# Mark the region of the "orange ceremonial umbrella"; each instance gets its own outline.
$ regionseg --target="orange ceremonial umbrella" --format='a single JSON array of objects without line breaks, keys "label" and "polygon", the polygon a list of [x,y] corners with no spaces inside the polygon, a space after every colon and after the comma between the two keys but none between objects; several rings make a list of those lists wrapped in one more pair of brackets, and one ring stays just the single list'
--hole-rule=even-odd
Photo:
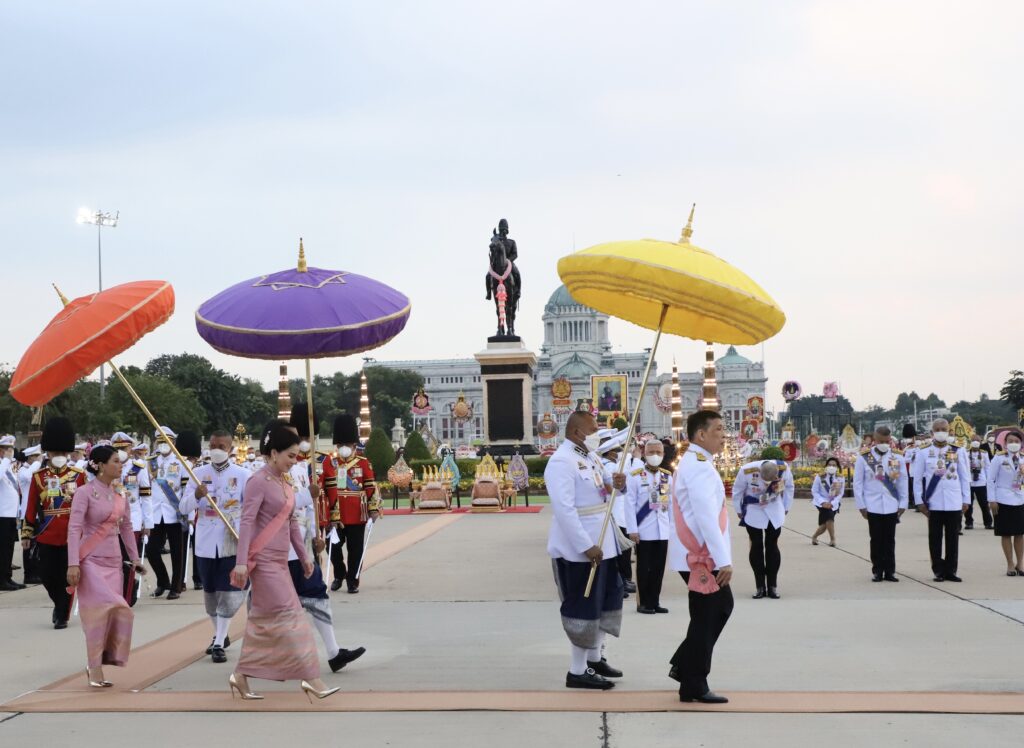
[{"label": "orange ceremonial umbrella", "polygon": [[[168,320],[174,311],[175,296],[171,284],[165,281],[153,280],[127,283],[70,301],[54,286],[65,307],[50,322],[24,354],[11,381],[10,392],[15,399],[28,406],[41,407],[104,363],[108,364],[157,431],[163,429],[116,364],[110,359],[126,350],[148,333]],[[172,450],[196,484],[200,482],[172,442],[168,440]],[[210,503],[231,534],[237,538],[237,532],[214,501]]]},{"label": "orange ceremonial umbrella", "polygon": [[68,303],[49,323],[24,354],[11,381],[10,392],[15,399],[27,406],[41,407],[110,359],[126,350],[145,335],[168,320],[174,311],[175,296],[171,284],[165,281],[139,281],[113,287],[105,291],[80,297]]}]

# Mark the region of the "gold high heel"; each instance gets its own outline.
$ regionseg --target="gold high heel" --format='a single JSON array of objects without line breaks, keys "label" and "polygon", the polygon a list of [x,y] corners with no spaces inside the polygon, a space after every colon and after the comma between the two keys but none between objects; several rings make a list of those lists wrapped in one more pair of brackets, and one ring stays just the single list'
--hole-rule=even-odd
[{"label": "gold high heel", "polygon": [[88,683],[90,687],[97,688],[107,688],[112,687],[113,683],[105,680],[97,681],[92,680],[92,677],[90,673],[90,668],[87,667],[85,671]]},{"label": "gold high heel", "polygon": [[329,689],[323,691],[319,691],[306,681],[304,679],[301,683],[301,690],[307,695],[307,699],[312,703],[312,699],[311,696],[315,696],[321,700],[340,691],[340,687],[329,688]]},{"label": "gold high heel", "polygon": [[234,699],[236,689],[240,697],[244,700],[260,700],[265,699],[263,695],[253,692],[249,692],[243,691],[236,678],[233,672],[229,677],[229,688]]}]

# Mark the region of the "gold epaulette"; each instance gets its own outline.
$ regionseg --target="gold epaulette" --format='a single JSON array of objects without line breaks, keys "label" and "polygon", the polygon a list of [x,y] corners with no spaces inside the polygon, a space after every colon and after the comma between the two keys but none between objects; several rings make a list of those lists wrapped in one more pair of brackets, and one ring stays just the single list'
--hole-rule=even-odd
[{"label": "gold epaulette", "polygon": [[744,474],[752,474],[761,472],[759,467],[751,467],[744,470]]},{"label": "gold epaulette", "polygon": [[85,472],[86,471],[82,469],[77,467],[72,466],[68,466],[68,470],[72,472],[80,474],[84,474]]},{"label": "gold epaulette", "polygon": [[890,451],[892,451],[893,454],[902,455],[900,456],[904,455],[904,450],[894,449]]},{"label": "gold epaulette", "polygon": [[639,476],[644,472],[644,468],[638,468],[630,473],[631,476]]},{"label": "gold epaulette", "polygon": [[703,454],[699,453],[695,453],[697,461],[700,462],[707,462],[707,459]]},{"label": "gold epaulette", "polygon": [[146,467],[145,460],[134,460],[133,459],[132,464],[140,469]]},{"label": "gold epaulette", "polygon": [[660,467],[658,469],[659,471],[668,475],[672,475],[672,471],[667,469],[668,468]]},{"label": "gold epaulette", "polygon": [[860,451],[860,456],[865,456],[871,451],[870,447]]}]

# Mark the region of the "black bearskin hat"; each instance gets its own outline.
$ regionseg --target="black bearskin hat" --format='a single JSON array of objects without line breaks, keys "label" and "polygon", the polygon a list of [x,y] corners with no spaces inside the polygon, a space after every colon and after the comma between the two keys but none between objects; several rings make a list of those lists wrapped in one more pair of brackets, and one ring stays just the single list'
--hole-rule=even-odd
[{"label": "black bearskin hat", "polygon": [[348,414],[341,414],[334,420],[333,444],[337,445],[350,444],[356,444],[359,440],[358,428],[355,418]]},{"label": "black bearskin hat", "polygon": [[[310,439],[309,422],[309,415],[308,404],[305,402],[294,403],[288,424],[296,428],[299,436],[304,439]],[[313,425],[315,433],[319,433],[320,427],[318,415],[314,408],[313,415]]]},{"label": "black bearskin hat", "polygon": [[42,450],[49,452],[72,452],[75,448],[75,431],[70,419],[63,417],[52,417],[46,421],[42,432],[40,445]]},{"label": "black bearskin hat", "polygon": [[917,432],[915,426],[912,424],[904,424],[902,431],[902,438],[907,439],[911,439],[917,436]]},{"label": "black bearskin hat", "polygon": [[202,454],[201,436],[194,431],[188,430],[183,430],[179,434],[175,443],[178,450],[182,456],[192,458],[199,458]]}]

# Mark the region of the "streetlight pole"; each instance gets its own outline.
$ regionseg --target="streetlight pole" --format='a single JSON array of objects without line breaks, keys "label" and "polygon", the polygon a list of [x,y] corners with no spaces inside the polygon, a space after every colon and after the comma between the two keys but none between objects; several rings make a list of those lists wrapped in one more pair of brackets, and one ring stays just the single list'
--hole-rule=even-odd
[{"label": "streetlight pole", "polygon": [[[119,218],[119,210],[112,213],[98,210],[94,211],[84,208],[80,208],[76,221],[82,224],[87,223],[97,225],[98,286],[99,291],[103,291],[102,262],[102,227],[107,226],[113,228],[117,226]],[[100,364],[100,399],[103,400],[105,396],[105,372],[104,365]]]}]

